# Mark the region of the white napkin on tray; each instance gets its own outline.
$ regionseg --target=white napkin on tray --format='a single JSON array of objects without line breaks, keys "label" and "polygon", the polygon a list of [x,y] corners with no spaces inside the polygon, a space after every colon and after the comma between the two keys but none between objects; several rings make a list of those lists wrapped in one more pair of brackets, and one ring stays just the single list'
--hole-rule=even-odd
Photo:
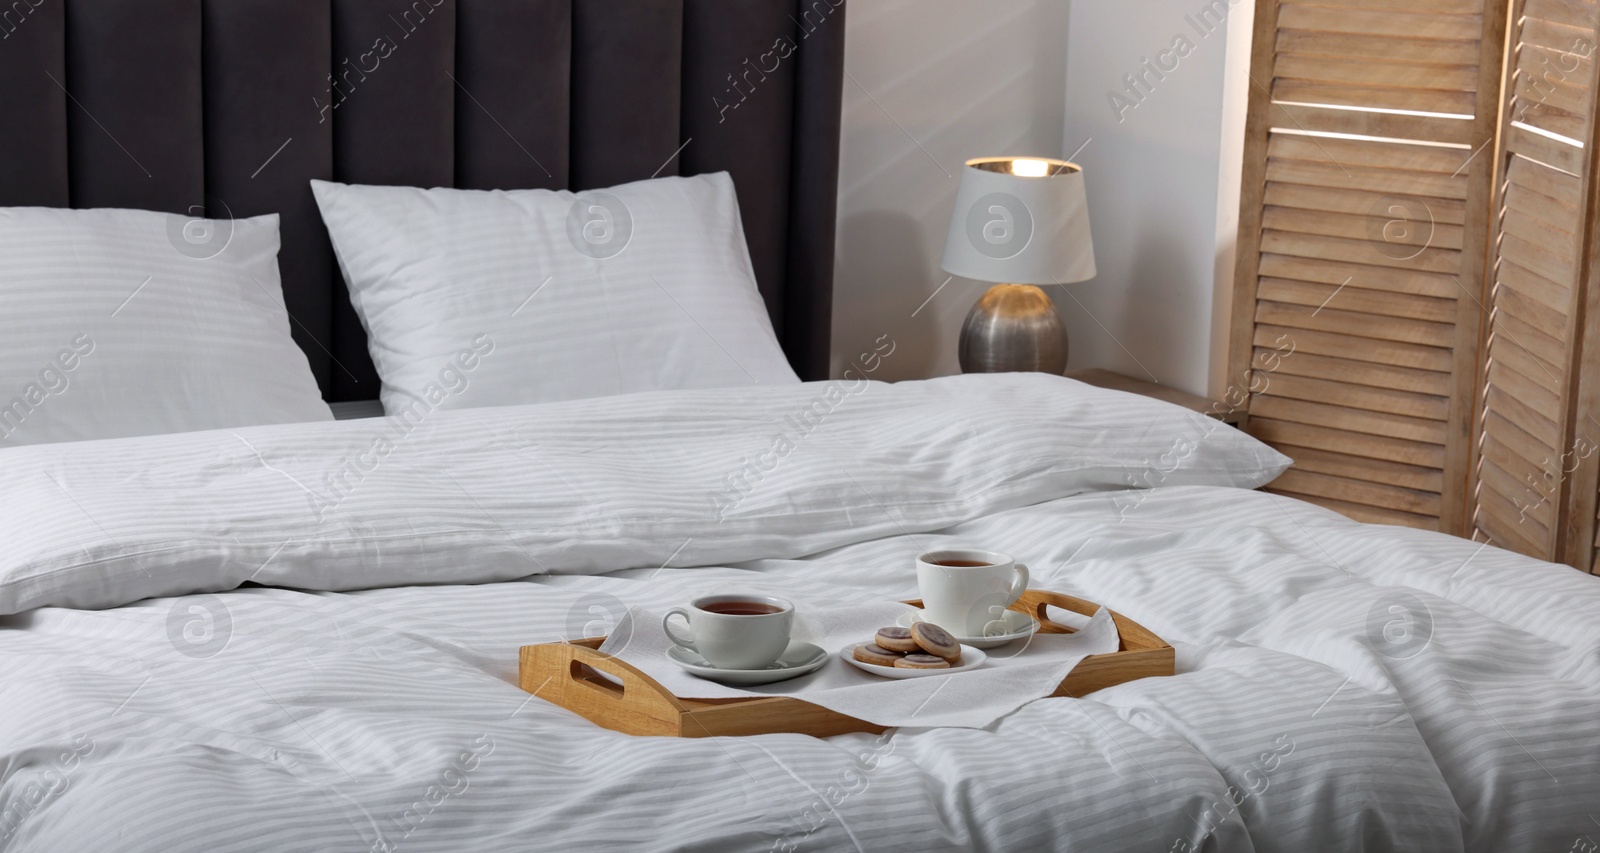
[{"label": "white napkin on tray", "polygon": [[988,659],[982,666],[967,672],[900,680],[870,675],[838,657],[841,648],[872,639],[879,628],[890,626],[914,608],[899,603],[823,608],[797,602],[793,638],[819,645],[830,655],[827,663],[814,673],[791,680],[752,687],[732,687],[693,676],[665,657],[673,643],[661,629],[663,610],[635,610],[630,631],[612,635],[600,649],[641,670],[680,698],[707,699],[788,695],[880,726],[983,727],[1034,700],[1051,695],[1076,665],[1087,656],[1116,651],[1120,639],[1110,613],[1102,607],[1085,627],[1072,634],[1043,634],[987,650]]}]

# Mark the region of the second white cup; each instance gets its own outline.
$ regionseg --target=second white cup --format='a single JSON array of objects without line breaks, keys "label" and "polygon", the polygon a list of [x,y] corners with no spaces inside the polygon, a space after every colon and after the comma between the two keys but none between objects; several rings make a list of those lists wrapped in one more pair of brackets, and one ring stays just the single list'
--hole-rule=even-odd
[{"label": "second white cup", "polygon": [[1027,566],[1002,553],[975,549],[946,549],[923,554],[917,561],[918,583],[924,609],[923,618],[962,637],[981,637],[989,635],[991,623],[1003,619],[1005,610],[1026,591],[1030,579]]}]

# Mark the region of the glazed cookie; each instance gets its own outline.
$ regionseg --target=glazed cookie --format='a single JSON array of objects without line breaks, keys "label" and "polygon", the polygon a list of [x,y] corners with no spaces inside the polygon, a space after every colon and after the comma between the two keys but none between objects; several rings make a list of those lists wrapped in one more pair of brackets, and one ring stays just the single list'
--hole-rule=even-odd
[{"label": "glazed cookie", "polygon": [[880,629],[875,636],[875,641],[878,646],[887,650],[906,653],[919,651],[920,647],[913,638],[911,630],[903,627],[893,626]]},{"label": "glazed cookie", "polygon": [[894,666],[898,668],[917,669],[947,669],[951,667],[951,663],[943,658],[934,655],[924,654],[908,654],[895,662]]},{"label": "glazed cookie", "polygon": [[898,665],[900,660],[904,657],[901,653],[885,649],[871,643],[865,643],[856,647],[853,653],[854,660],[873,665],[890,667]]},{"label": "glazed cookie", "polygon": [[950,662],[959,661],[962,649],[953,636],[939,626],[925,622],[920,622],[913,625],[911,629],[912,638],[920,649],[925,653],[939,657]]}]

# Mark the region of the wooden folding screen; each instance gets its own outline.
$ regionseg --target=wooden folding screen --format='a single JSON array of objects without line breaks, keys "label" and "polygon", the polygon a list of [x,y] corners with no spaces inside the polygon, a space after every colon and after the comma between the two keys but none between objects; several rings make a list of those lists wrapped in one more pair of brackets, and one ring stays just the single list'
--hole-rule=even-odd
[{"label": "wooden folding screen", "polygon": [[1255,25],[1230,364],[1230,399],[1248,391],[1249,431],[1293,457],[1296,466],[1270,487],[1358,518],[1465,534],[1470,513],[1473,428],[1485,306],[1484,270],[1488,245],[1507,13],[1505,4],[1473,0],[1259,0]]},{"label": "wooden folding screen", "polygon": [[1596,518],[1596,453],[1600,448],[1600,421],[1595,421],[1598,338],[1583,329],[1594,297],[1592,251],[1596,204],[1594,164],[1596,93],[1596,50],[1600,12],[1593,0],[1514,0],[1500,131],[1500,177],[1491,246],[1489,316],[1480,399],[1473,534],[1478,539],[1542,558],[1562,560],[1587,569],[1593,566]]}]

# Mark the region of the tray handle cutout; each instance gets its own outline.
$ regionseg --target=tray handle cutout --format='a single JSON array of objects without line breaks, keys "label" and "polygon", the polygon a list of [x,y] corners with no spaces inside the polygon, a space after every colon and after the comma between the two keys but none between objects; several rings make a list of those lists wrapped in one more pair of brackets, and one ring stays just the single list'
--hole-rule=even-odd
[{"label": "tray handle cutout", "polygon": [[626,697],[626,686],[621,678],[604,672],[583,661],[575,659],[571,661],[569,669],[571,677],[574,681],[614,695],[616,699],[620,700]]},{"label": "tray handle cutout", "polygon": [[686,707],[661,684],[630,664],[592,648],[599,642],[585,640],[572,643],[549,644],[523,647],[524,663],[521,674],[521,685],[524,690],[596,721],[623,716],[644,717],[675,728]]}]

